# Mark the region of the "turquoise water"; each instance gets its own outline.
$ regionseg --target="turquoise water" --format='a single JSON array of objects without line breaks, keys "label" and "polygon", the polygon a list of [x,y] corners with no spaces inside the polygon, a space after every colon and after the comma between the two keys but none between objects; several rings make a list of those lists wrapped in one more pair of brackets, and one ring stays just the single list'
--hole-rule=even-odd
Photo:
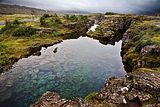
[{"label": "turquoise water", "polygon": [[[123,67],[122,60],[120,54],[122,41],[118,42],[114,45],[104,45],[93,39],[85,37],[79,37],[81,38],[75,39],[66,40],[59,44],[46,48],[42,48],[40,56],[31,56],[27,58],[23,58],[13,65],[12,69],[7,72],[7,73],[0,75],[0,107],[15,107],[26,107],[30,104],[37,100],[41,95],[47,91],[52,91],[57,92],[64,98],[73,99],[71,98],[80,97],[84,98],[88,94],[91,92],[100,90],[103,86],[107,78],[114,76],[123,76],[126,74]],[[54,53],[55,48],[57,48],[57,52]]]}]

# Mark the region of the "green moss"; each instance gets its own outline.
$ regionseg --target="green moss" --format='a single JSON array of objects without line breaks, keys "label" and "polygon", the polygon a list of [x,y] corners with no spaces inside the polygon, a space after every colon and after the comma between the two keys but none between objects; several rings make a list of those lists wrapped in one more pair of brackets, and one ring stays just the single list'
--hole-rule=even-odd
[{"label": "green moss", "polygon": [[157,45],[159,45],[160,47],[160,35],[157,35],[153,37],[152,36],[151,41]]},{"label": "green moss", "polygon": [[91,93],[85,97],[85,101],[92,102],[92,103],[96,101],[95,100],[96,92],[93,92]]}]

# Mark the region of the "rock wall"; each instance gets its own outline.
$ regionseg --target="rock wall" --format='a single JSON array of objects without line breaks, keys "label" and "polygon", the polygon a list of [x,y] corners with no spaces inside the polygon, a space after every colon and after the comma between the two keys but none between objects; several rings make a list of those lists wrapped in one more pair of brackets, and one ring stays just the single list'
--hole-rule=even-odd
[{"label": "rock wall", "polygon": [[124,35],[122,41],[123,41],[122,48],[122,55],[123,63],[127,66],[124,68],[130,67],[130,69],[126,69],[127,72],[131,72],[134,71],[139,68],[152,68],[152,69],[160,67],[160,40],[159,42],[160,35],[159,37],[160,31],[160,26],[155,25],[160,21],[158,20],[153,18],[149,20],[147,17],[147,19],[143,19],[143,21],[139,20],[134,21],[130,27]]}]

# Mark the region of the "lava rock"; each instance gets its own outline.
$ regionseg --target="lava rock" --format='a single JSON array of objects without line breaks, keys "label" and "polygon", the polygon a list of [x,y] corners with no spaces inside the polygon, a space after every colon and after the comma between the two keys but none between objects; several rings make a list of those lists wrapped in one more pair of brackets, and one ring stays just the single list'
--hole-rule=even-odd
[{"label": "lava rock", "polygon": [[56,93],[52,92],[48,92],[44,94],[43,95],[35,104],[30,105],[30,107],[92,107],[87,103],[86,103],[82,100],[77,98],[77,99],[73,101],[71,100],[61,99],[59,95]]}]

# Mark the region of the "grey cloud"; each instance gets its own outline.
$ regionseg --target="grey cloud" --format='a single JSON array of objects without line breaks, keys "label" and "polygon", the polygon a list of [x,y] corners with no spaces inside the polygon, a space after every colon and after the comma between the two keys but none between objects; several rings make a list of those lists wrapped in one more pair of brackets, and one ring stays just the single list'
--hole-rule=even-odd
[{"label": "grey cloud", "polygon": [[115,12],[132,13],[151,13],[160,12],[160,0],[136,0],[132,1],[130,0],[1,0],[0,2],[14,4],[22,5],[27,6],[39,8],[51,10],[66,11],[79,11],[96,12],[102,12],[111,11]]}]

